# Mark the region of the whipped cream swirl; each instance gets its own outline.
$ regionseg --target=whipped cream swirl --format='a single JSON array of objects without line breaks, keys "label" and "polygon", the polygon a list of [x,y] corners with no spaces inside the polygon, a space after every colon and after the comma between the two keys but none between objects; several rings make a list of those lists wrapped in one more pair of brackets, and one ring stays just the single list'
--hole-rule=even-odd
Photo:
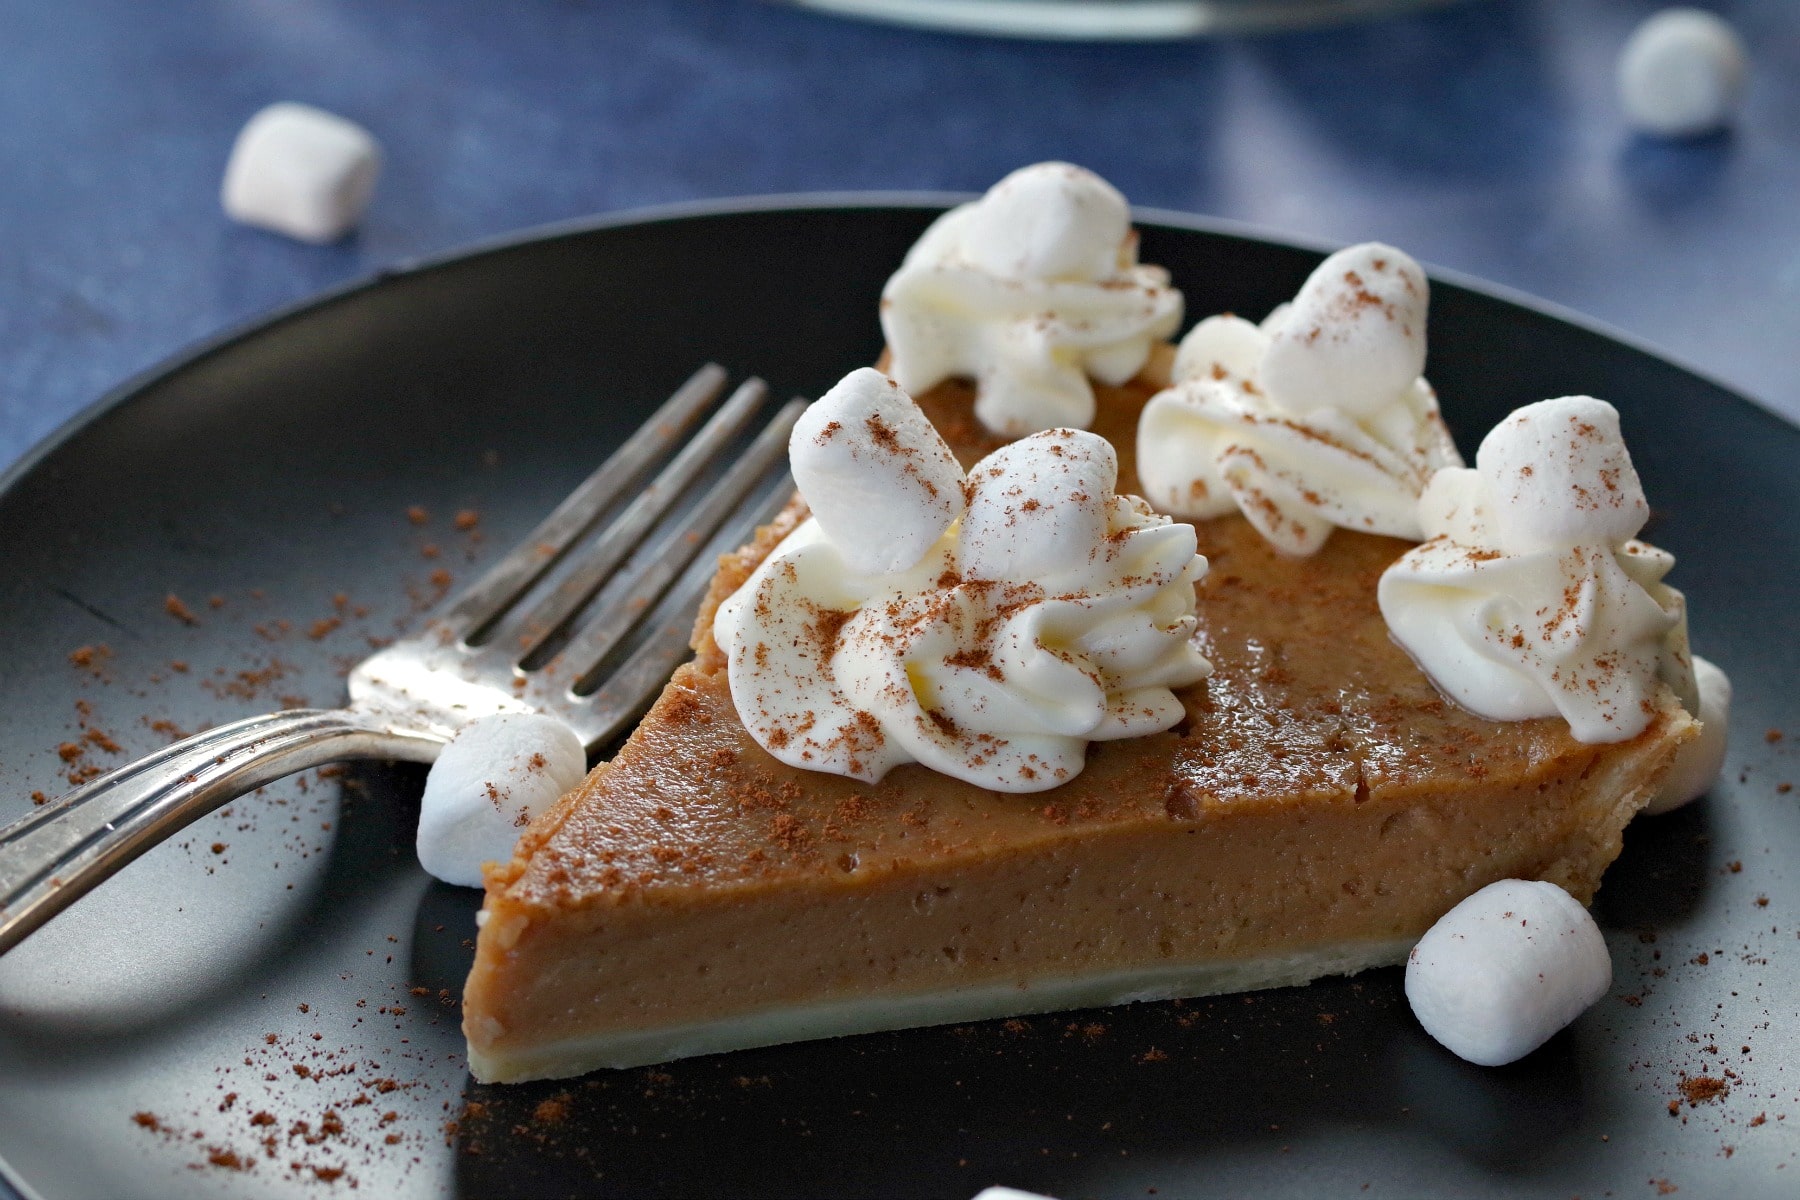
[{"label": "whipped cream swirl", "polygon": [[[873,371],[853,374],[811,408],[790,442],[795,476],[814,515],[795,529],[721,607],[714,623],[736,708],[754,739],[784,764],[875,781],[907,761],[994,790],[1029,793],[1054,787],[1082,771],[1088,742],[1163,732],[1181,721],[1186,710],[1172,690],[1205,679],[1211,668],[1195,646],[1195,583],[1206,571],[1192,527],[1158,515],[1136,497],[1115,495],[1117,461],[1111,445],[1096,435],[1064,428],[1041,432],[989,454],[958,484],[950,515],[906,468],[928,475],[941,492],[955,459],[903,392]],[[873,412],[890,436],[878,446],[867,417]],[[918,532],[935,527],[939,534],[921,551],[913,550]],[[851,498],[879,494],[890,502],[877,508]]]},{"label": "whipped cream swirl", "polygon": [[1228,314],[1202,320],[1183,340],[1174,367],[1174,386],[1151,398],[1138,429],[1138,471],[1147,497],[1159,510],[1190,518],[1215,517],[1238,509],[1277,549],[1302,556],[1319,550],[1335,526],[1418,540],[1417,499],[1436,470],[1462,462],[1441,419],[1434,392],[1422,377],[1429,286],[1419,265],[1401,251],[1374,242],[1338,251],[1314,271],[1291,303],[1278,307],[1260,326]]},{"label": "whipped cream swirl", "polygon": [[1650,511],[1611,404],[1582,396],[1543,401],[1517,410],[1490,432],[1478,450],[1475,467],[1446,469],[1436,475],[1420,501],[1420,519],[1429,540],[1401,557],[1381,576],[1379,605],[1392,634],[1444,693],[1475,714],[1494,720],[1518,720],[1561,715],[1578,741],[1603,744],[1633,738],[1647,727],[1658,708],[1657,691],[1666,683],[1692,715],[1701,716],[1682,594],[1661,581],[1675,563],[1671,554],[1635,539]]},{"label": "whipped cream swirl", "polygon": [[994,185],[982,199],[954,208],[932,224],[885,285],[880,321],[891,354],[889,371],[905,390],[917,394],[950,377],[973,377],[977,386],[976,415],[990,430],[1014,437],[1057,426],[1085,428],[1094,420],[1095,400],[1089,377],[1114,386],[1125,383],[1143,368],[1155,343],[1170,338],[1182,319],[1182,298],[1163,269],[1136,263],[1137,242],[1125,198],[1101,177],[1071,164],[1052,162],[1021,168]]}]

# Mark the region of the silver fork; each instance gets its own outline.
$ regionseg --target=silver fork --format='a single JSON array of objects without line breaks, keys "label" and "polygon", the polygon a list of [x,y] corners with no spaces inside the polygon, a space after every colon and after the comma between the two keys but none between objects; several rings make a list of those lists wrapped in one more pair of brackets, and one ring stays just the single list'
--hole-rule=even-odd
[{"label": "silver fork", "polygon": [[[347,706],[332,710],[296,709],[240,720],[185,739],[93,780],[0,831],[0,954],[143,852],[220,805],[283,776],[326,763],[357,759],[432,761],[457,728],[478,717],[508,710],[545,711],[571,724],[591,752],[621,732],[644,708],[685,655],[696,605],[711,579],[715,557],[742,542],[783,505],[789,490],[781,464],[789,431],[806,403],[798,398],[779,410],[735,460],[683,511],[676,504],[709,467],[722,461],[763,408],[768,389],[755,378],[738,387],[690,440],[681,440],[724,390],[726,372],[708,363],[523,540],[420,631],[379,651],[349,673]],[[571,553],[604,513],[672,450],[665,467],[578,553]],[[560,562],[567,565],[554,587],[538,587]]]}]

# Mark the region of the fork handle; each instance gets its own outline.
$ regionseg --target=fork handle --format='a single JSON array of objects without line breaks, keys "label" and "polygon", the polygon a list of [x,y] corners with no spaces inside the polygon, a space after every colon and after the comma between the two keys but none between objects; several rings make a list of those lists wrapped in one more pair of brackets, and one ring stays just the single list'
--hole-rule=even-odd
[{"label": "fork handle", "polygon": [[189,737],[84,784],[0,831],[0,954],[145,851],[203,815],[273,780],[325,763],[353,759],[435,760],[444,739],[366,711],[301,709],[248,718]]}]

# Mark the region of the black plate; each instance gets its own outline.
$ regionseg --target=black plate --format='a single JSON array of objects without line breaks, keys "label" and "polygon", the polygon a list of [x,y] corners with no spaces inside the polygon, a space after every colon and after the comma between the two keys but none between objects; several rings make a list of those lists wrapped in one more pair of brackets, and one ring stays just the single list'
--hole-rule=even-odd
[{"label": "black plate", "polygon": [[[1800,665],[1800,432],[1715,385],[1604,334],[1492,292],[1440,279],[1433,296],[1431,375],[1464,448],[1516,404],[1583,391],[1616,403],[1658,514],[1650,536],[1678,554],[1698,649],[1728,669],[1737,687],[1731,767],[1709,800],[1633,826],[1597,904],[1616,962],[1614,994],[1522,1065],[1483,1071],[1444,1054],[1411,1021],[1395,970],[1273,993],[846,1039],[506,1089],[468,1084],[455,1012],[478,896],[430,882],[411,859],[418,771],[393,767],[287,781],[199,823],[85,900],[0,962],[0,1154],[21,1186],[48,1197],[318,1194],[357,1182],[362,1195],[966,1196],[995,1181],[1058,1195],[1408,1195],[1654,1195],[1663,1180],[1690,1195],[1792,1195],[1800,1183],[1800,1053],[1796,1053],[1800,819],[1777,784],[1798,774],[1790,743]],[[874,305],[884,278],[932,215],[929,204],[885,199],[666,214],[552,231],[379,279],[231,336],[122,389],[8,475],[0,502],[1,816],[14,817],[86,763],[122,761],[94,741],[70,764],[56,750],[93,728],[132,753],[162,744],[158,720],[189,729],[303,697],[336,701],[343,668],[433,597],[433,569],[460,577],[531,524],[693,367],[709,357],[766,376],[778,391],[815,394],[880,349]],[[1319,255],[1171,215],[1144,229],[1144,258],[1168,265],[1194,313],[1263,311],[1294,292]],[[1682,1076],[1723,1080],[1725,1094],[1689,1105]],[[479,542],[451,522],[462,508],[479,510]],[[171,593],[195,612],[192,626],[165,611]]]}]

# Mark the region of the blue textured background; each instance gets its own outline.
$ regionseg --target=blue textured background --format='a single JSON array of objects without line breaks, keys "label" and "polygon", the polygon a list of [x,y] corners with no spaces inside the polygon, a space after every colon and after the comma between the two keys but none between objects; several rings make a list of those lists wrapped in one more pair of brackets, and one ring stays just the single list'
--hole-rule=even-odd
[{"label": "blue textured background", "polygon": [[[1053,156],[1079,161],[1107,175],[1137,203],[1243,219],[1276,231],[1338,241],[1389,239],[1429,262],[1499,281],[1596,316],[1650,341],[1794,417],[1800,410],[1800,5],[1788,0],[1717,3],[1751,43],[1755,75],[1735,132],[1678,145],[1633,138],[1613,101],[1612,61],[1631,26],[1658,5],[1637,0],[1484,0],[1382,23],[1251,39],[1157,45],[1057,45],[960,37],[857,24],[747,0],[0,0],[0,466],[118,381],[214,330],[380,267],[522,226],[589,213],[696,198],[829,189],[980,189],[1017,164]],[[313,102],[364,123],[386,144],[387,168],[363,232],[336,247],[312,248],[229,224],[217,209],[217,184],[233,134],[255,109],[278,98]]]}]

